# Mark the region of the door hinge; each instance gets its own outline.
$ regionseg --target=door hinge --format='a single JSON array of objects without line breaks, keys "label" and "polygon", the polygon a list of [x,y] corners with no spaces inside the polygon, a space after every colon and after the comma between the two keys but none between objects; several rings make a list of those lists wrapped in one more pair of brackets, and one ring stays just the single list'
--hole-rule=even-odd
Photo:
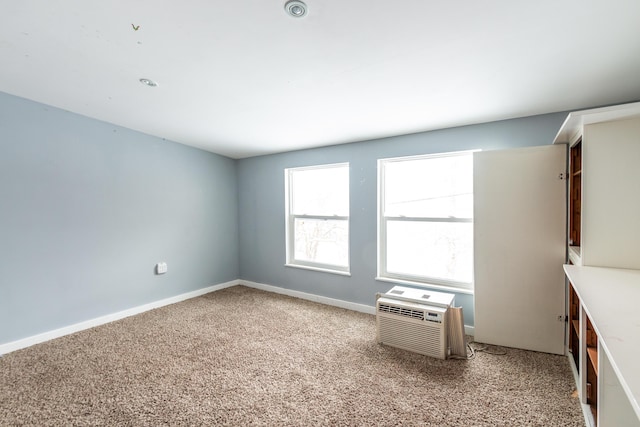
[{"label": "door hinge", "polygon": [[560,180],[564,180],[567,179],[568,175],[566,172],[564,173],[560,173],[558,176],[558,177]]}]

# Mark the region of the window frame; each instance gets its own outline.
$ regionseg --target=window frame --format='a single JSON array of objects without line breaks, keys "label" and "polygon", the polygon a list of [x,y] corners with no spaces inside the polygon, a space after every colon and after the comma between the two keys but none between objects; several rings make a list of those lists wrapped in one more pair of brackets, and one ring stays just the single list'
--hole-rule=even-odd
[{"label": "window frame", "polygon": [[[350,195],[349,191],[350,171],[350,166],[349,162],[337,163],[289,168],[285,168],[284,172],[285,176],[285,236],[286,258],[285,266],[326,272],[335,274],[346,275],[350,275]],[[293,172],[298,171],[321,169],[341,168],[346,167],[348,172],[347,183],[348,199],[346,209],[348,215],[333,215],[297,214],[293,213]],[[346,266],[305,260],[300,260],[295,258],[295,223],[297,219],[328,220],[345,221],[347,230]]]},{"label": "window frame", "polygon": [[472,223],[472,242],[473,240],[473,216],[469,218],[445,217],[433,217],[393,215],[386,214],[384,210],[386,205],[385,170],[385,164],[409,161],[424,160],[446,157],[461,156],[471,156],[478,150],[461,151],[408,156],[378,159],[378,239],[377,243],[378,267],[376,280],[403,283],[417,286],[435,288],[446,290],[454,290],[461,293],[473,293],[473,248],[472,252],[472,278],[470,282],[464,282],[435,277],[423,276],[406,273],[389,272],[387,266],[387,238],[388,222],[393,221],[450,223]]}]

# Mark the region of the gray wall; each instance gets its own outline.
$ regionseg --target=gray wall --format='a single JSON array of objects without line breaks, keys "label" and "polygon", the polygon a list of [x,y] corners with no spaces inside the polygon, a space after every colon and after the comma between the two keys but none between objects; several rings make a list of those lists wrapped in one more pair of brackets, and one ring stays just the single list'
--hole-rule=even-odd
[{"label": "gray wall", "polygon": [[[376,281],[376,160],[381,158],[481,148],[487,150],[550,144],[566,115],[559,113],[246,159],[238,161],[0,93],[0,344],[16,340],[237,278],[372,306],[375,292],[387,291],[392,284]],[[285,267],[284,214],[284,168],[349,161],[351,168],[351,277]],[[455,300],[464,307],[466,324],[473,325],[473,298],[460,294]],[[166,260],[170,272],[161,276],[154,275],[154,264]]]},{"label": "gray wall", "polygon": [[[0,93],[0,343],[4,343],[165,298],[239,278],[236,161],[220,156]],[[160,276],[154,275],[154,265],[161,261],[168,262],[168,274]]]},{"label": "gray wall", "polygon": [[[491,150],[551,144],[567,113],[556,113],[544,115],[375,140],[245,159],[238,161],[239,218],[240,234],[240,278],[246,280],[372,306],[375,293],[387,291],[393,284],[376,281],[377,192],[377,159],[382,158],[475,149]],[[351,277],[285,267],[284,168],[339,162],[350,162]],[[467,326],[474,324],[473,299],[471,295],[456,294],[456,304],[462,305]]]}]

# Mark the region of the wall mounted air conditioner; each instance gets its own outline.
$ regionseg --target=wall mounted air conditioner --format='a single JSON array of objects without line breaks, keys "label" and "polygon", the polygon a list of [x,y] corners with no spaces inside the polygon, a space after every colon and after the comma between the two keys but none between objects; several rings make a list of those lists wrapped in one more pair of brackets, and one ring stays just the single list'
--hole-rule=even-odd
[{"label": "wall mounted air conditioner", "polygon": [[444,293],[420,290],[396,286],[385,294],[379,295],[376,304],[377,338],[378,342],[387,345],[442,359],[446,359],[448,350],[447,335],[447,310],[453,305],[454,295]]}]

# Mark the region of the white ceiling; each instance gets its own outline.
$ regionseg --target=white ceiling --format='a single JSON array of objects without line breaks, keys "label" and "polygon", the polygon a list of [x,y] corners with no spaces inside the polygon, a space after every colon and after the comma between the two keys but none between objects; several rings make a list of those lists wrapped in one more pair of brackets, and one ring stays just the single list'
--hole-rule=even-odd
[{"label": "white ceiling", "polygon": [[[540,0],[527,2],[510,0],[306,0],[309,10],[304,18],[293,18],[284,12],[284,0],[1,0],[0,5],[0,91],[171,140],[237,158],[530,115],[640,100],[640,0]],[[144,87],[138,80],[143,77],[158,81],[158,88]]]}]

